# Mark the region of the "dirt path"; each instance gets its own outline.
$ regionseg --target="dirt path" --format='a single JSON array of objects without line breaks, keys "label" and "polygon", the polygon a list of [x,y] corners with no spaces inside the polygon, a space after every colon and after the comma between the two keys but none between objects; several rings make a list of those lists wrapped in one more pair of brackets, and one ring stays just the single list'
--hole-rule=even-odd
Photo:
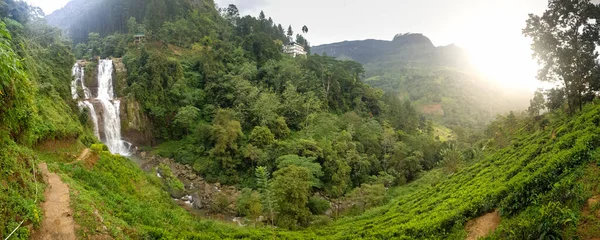
[{"label": "dirt path", "polygon": [[39,166],[48,185],[45,194],[45,199],[46,201],[41,204],[44,214],[44,218],[40,228],[33,233],[31,239],[36,240],[67,240],[76,239],[74,227],[74,222],[70,205],[69,187],[63,182],[57,174],[48,172],[47,163],[41,163]]},{"label": "dirt path", "polygon": [[501,219],[498,210],[484,215],[468,222],[465,227],[468,234],[466,240],[476,240],[479,238],[484,237],[488,235],[494,231],[499,225]]},{"label": "dirt path", "polygon": [[80,155],[77,159],[79,161],[84,160],[89,157],[88,156],[90,153],[90,149],[87,148],[83,150]]}]

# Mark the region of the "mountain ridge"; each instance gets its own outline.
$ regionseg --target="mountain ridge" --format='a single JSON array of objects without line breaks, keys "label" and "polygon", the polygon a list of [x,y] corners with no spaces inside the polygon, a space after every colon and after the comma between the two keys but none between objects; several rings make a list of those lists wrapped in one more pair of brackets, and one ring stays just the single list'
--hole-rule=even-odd
[{"label": "mountain ridge", "polygon": [[365,71],[364,82],[383,91],[395,94],[399,97],[413,102],[421,113],[448,127],[469,129],[481,127],[499,114],[507,113],[512,110],[526,109],[529,98],[529,93],[519,92],[508,92],[501,86],[483,77],[470,62],[469,54],[462,48],[454,44],[436,47],[428,37],[420,33],[396,34],[392,40],[378,40],[372,39],[337,42],[312,47],[313,53],[327,55],[342,60],[353,60],[363,64]]},{"label": "mountain ridge", "polygon": [[353,40],[324,44],[312,47],[312,52],[318,54],[325,54],[340,59],[357,61],[365,65],[373,63],[382,63],[394,61],[400,61],[409,64],[415,64],[423,66],[448,66],[463,69],[472,70],[468,58],[466,51],[454,44],[443,46],[435,46],[431,40],[426,36],[420,33],[405,33],[395,35],[392,40],[371,39],[359,40]]}]

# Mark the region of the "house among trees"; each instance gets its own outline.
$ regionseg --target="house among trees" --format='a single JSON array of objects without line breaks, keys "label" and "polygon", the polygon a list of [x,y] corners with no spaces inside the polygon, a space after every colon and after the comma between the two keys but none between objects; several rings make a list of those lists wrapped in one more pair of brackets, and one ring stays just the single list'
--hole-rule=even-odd
[{"label": "house among trees", "polygon": [[300,55],[302,56],[306,56],[307,54],[303,46],[295,42],[292,42],[284,46],[284,53],[288,54],[294,57],[296,57]]},{"label": "house among trees", "polygon": [[139,33],[134,35],[134,43],[136,44],[143,43],[141,42],[145,41],[145,36],[146,38],[145,34],[141,33]]}]

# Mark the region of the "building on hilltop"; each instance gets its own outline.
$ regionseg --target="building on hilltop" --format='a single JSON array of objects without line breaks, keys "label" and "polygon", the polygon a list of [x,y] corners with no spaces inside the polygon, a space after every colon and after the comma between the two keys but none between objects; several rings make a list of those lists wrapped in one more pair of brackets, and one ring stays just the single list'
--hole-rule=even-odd
[{"label": "building on hilltop", "polygon": [[138,33],[134,35],[134,43],[137,44],[142,43],[144,42],[146,37],[145,34],[141,33]]},{"label": "building on hilltop", "polygon": [[285,53],[293,57],[302,56],[306,56],[307,54],[307,53],[302,45],[301,45],[297,43],[293,42],[284,46],[284,53]]}]

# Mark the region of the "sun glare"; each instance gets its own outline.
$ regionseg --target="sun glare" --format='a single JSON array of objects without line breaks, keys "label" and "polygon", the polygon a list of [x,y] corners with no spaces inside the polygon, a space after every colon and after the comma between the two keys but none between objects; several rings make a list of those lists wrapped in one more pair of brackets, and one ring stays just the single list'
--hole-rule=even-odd
[{"label": "sun glare", "polygon": [[470,55],[472,63],[483,76],[497,83],[501,86],[510,89],[519,89],[534,90],[540,87],[540,83],[536,79],[536,74],[538,66],[535,60],[531,58],[531,51],[528,46],[528,41],[524,37],[523,41],[516,41],[509,39],[498,39],[494,41],[488,41],[483,44],[477,45],[465,46]]},{"label": "sun glare", "polygon": [[525,21],[527,18],[527,13],[517,11],[505,4],[497,3],[486,7],[493,8],[498,8],[488,11],[481,11],[473,12],[467,11],[456,32],[457,40],[460,46],[467,50],[471,58],[471,62],[483,76],[490,80],[495,82],[502,87],[508,89],[516,89],[533,91],[542,85],[536,78],[536,74],[539,67],[536,60],[532,59],[531,40],[522,35],[521,31],[525,26]]}]

